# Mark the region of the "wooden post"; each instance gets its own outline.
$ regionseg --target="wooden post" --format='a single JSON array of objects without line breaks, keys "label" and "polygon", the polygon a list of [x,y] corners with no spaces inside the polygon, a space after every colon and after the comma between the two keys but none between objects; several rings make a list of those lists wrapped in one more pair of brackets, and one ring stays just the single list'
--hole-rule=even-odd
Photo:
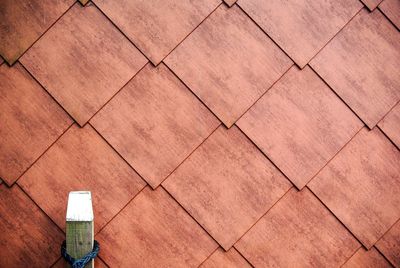
[{"label": "wooden post", "polygon": [[[94,237],[94,220],[91,196],[91,192],[87,191],[73,191],[69,193],[67,210],[66,221],[66,249],[68,254],[76,259],[80,259],[81,258],[93,249]],[[86,268],[94,268],[94,260],[93,260],[84,267]]]}]

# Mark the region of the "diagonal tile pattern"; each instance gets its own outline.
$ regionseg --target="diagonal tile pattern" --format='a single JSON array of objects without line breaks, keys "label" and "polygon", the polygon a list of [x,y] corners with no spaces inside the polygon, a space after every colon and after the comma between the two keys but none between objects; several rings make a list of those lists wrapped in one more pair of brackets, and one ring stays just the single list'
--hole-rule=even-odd
[{"label": "diagonal tile pattern", "polygon": [[0,267],[63,267],[67,264],[60,256],[68,192],[72,190],[92,191],[95,217],[95,239],[100,241],[100,253],[95,262],[98,267],[400,267],[400,116],[400,35],[398,21],[399,0],[237,0],[125,0],[117,1],[95,0],[16,1],[2,0],[0,8]]},{"label": "diagonal tile pattern", "polygon": [[283,176],[236,127],[226,130],[222,125],[162,184],[171,194],[212,236],[226,251],[292,186]]},{"label": "diagonal tile pattern", "polygon": [[221,5],[217,10],[213,12],[199,28],[191,35],[175,50],[166,58],[166,63],[183,81],[218,117],[227,127],[231,127],[236,120],[293,64],[266,35],[236,6],[229,9]]},{"label": "diagonal tile pattern", "polygon": [[137,71],[145,65],[146,59],[101,13],[95,6],[91,5],[82,8],[77,2],[21,59],[22,63],[49,92],[68,112],[82,127],[125,83],[126,83],[134,76]]}]

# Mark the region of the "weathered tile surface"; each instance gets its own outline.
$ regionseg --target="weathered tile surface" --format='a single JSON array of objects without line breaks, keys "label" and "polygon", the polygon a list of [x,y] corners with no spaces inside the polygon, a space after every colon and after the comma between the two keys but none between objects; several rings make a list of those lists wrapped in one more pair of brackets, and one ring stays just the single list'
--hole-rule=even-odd
[{"label": "weathered tile surface", "polygon": [[95,4],[99,6],[100,8],[143,53],[156,65],[166,56],[216,8],[222,2],[219,0],[204,0],[200,1],[182,0],[158,0],[154,1],[130,0],[113,1],[101,0],[94,0]]},{"label": "weathered tile surface", "polygon": [[147,186],[140,194],[136,196],[128,206],[108,225],[101,231],[97,238],[99,242],[103,245],[100,255],[109,265],[117,267],[128,267],[134,264],[139,264],[143,267],[196,267],[206,259],[218,246],[212,239],[161,187],[153,191]]},{"label": "weathered tile surface", "polygon": [[396,267],[400,267],[400,221],[398,221],[376,244],[376,246],[382,254],[384,254],[387,259]]},{"label": "weathered tile surface", "polygon": [[0,55],[6,59],[9,64],[13,64],[54,22],[75,2],[72,0],[0,0]]},{"label": "weathered tile surface", "polygon": [[108,20],[95,6],[91,5],[84,7],[77,3],[21,58],[21,62],[46,89],[68,112],[80,125],[84,125],[88,119],[92,116],[146,63],[146,59]]},{"label": "weathered tile surface", "polygon": [[290,0],[286,1],[276,0],[271,0],[267,1],[261,0],[240,0],[238,3],[283,50],[302,68],[306,65],[331,38],[361,9],[362,5],[358,0],[327,0],[323,1],[317,0]]},{"label": "weathered tile surface", "polygon": [[56,226],[32,201],[16,184],[11,189],[3,184],[0,187],[0,231],[1,235],[0,248],[0,267],[46,267],[56,261],[59,256],[59,248],[64,236]]},{"label": "weathered tile surface", "polygon": [[113,149],[88,125],[83,128],[73,125],[21,178],[18,183],[33,199],[61,228],[65,228],[65,220],[68,192],[76,190],[88,190],[92,192],[95,221],[95,233],[124,207],[128,202],[132,198],[144,187],[145,183]]},{"label": "weathered tile surface", "polygon": [[400,151],[376,128],[370,132],[365,127],[351,141],[308,185],[311,189],[338,218],[363,244],[368,250],[400,217]]},{"label": "weathered tile surface", "polygon": [[310,63],[313,68],[370,128],[374,127],[382,118],[397,102],[400,98],[400,77],[398,73],[400,68],[400,36],[398,30],[377,10],[371,13],[363,9]]},{"label": "weathered tile surface", "polygon": [[179,46],[168,56],[165,62],[184,82],[220,119],[229,128],[292,64],[291,60],[236,6],[229,8],[222,5],[212,14]]},{"label": "weathered tile surface", "polygon": [[15,182],[24,171],[55,141],[72,122],[68,115],[61,108],[46,92],[24,69],[20,64],[16,64],[11,68],[4,64],[0,66],[0,173],[0,177],[9,185]]},{"label": "weathered tile surface", "polygon": [[400,1],[398,0],[384,0],[379,6],[379,8],[392,22],[397,28],[399,31],[400,29]]},{"label": "weathered tile surface", "polygon": [[236,123],[248,136],[300,190],[362,127],[362,123],[315,73],[308,67],[301,70],[294,66]]},{"label": "weathered tile surface", "polygon": [[223,249],[219,248],[199,267],[204,268],[249,268],[252,266],[235,250],[237,249],[232,248],[228,251],[224,251]]},{"label": "weathered tile surface", "polygon": [[400,148],[400,103],[399,103],[380,121],[378,125],[381,130],[387,135],[398,148]]},{"label": "weathered tile surface", "polygon": [[235,4],[237,0],[224,0],[225,3],[230,7],[231,7]]},{"label": "weathered tile surface", "polygon": [[338,267],[346,261],[358,248],[359,244],[356,240],[306,187],[302,191],[298,192],[294,189],[291,190],[234,246],[240,252],[256,267]]},{"label": "weathered tile surface", "polygon": [[377,251],[374,247],[367,251],[362,247],[341,267],[346,268],[378,268],[376,267],[382,268],[386,267],[388,268],[392,267],[388,261]]},{"label": "weathered tile surface", "polygon": [[361,0],[361,2],[362,2],[367,6],[370,11],[372,11],[383,1],[381,0]]},{"label": "weathered tile surface", "polygon": [[235,127],[228,130],[221,126],[162,184],[171,194],[211,235],[226,251],[292,186],[287,180],[251,142]]},{"label": "weathered tile surface", "polygon": [[156,68],[148,65],[102,110],[95,116],[91,123],[105,138],[135,169],[154,189],[219,125],[219,121],[207,109],[162,63]]}]

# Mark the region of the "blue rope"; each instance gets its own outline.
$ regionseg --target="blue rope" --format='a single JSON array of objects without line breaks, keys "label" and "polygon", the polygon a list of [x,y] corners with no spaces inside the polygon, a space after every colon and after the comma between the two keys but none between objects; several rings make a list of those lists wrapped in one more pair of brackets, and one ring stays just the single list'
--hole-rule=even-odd
[{"label": "blue rope", "polygon": [[93,259],[96,257],[100,249],[99,243],[95,240],[94,239],[94,243],[93,250],[80,259],[76,259],[72,257],[67,253],[66,248],[66,241],[64,241],[61,247],[61,254],[64,259],[74,268],[84,268],[86,264],[87,264]]}]

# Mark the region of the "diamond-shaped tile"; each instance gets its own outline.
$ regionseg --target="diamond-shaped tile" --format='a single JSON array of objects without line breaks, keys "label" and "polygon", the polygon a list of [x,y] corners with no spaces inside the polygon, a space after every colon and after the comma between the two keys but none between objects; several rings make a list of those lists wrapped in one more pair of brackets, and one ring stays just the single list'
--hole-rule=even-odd
[{"label": "diamond-shaped tile", "polygon": [[84,7],[77,3],[21,58],[21,62],[46,89],[68,112],[82,127],[119,89],[131,79],[140,68],[144,66],[147,60],[112,24],[95,6],[91,5]]},{"label": "diamond-shaped tile", "polygon": [[102,246],[100,254],[104,261],[112,267],[130,267],[134,264],[144,267],[196,267],[206,259],[218,246],[207,233],[160,187],[153,191],[147,187],[138,195],[114,218],[112,222],[103,229],[99,234],[97,238]]},{"label": "diamond-shaped tile", "polygon": [[288,0],[284,1],[280,0],[241,0],[238,3],[261,27],[296,63],[299,67],[303,68],[336,33],[340,31],[345,24],[361,9],[362,5],[358,0]]},{"label": "diamond-shaped tile", "polygon": [[360,246],[356,240],[307,188],[299,192],[293,189],[290,191],[234,246],[252,264],[256,267],[338,267],[346,261]]},{"label": "diamond-shaped tile", "polygon": [[235,4],[237,0],[224,0],[225,3],[230,7],[231,7]]},{"label": "diamond-shaped tile", "polygon": [[400,99],[400,34],[389,21],[377,10],[371,13],[363,9],[311,62],[312,67],[371,129],[382,119],[382,118]]},{"label": "diamond-shaped tile", "polygon": [[213,13],[166,58],[165,62],[204,103],[229,127],[292,65],[291,60],[259,29],[257,25],[236,6],[229,8],[223,5]]},{"label": "diamond-shaped tile", "polygon": [[383,268],[388,268],[392,267],[388,261],[387,261],[374,247],[367,251],[362,247],[341,267],[346,268],[378,268],[376,267]]},{"label": "diamond-shaped tile", "polygon": [[384,0],[379,6],[379,8],[392,22],[397,28],[399,31],[400,29],[400,1],[398,0]]},{"label": "diamond-shaped tile", "polygon": [[200,1],[182,0],[154,0],[150,1],[134,0],[122,0],[118,1],[98,0],[94,0],[96,4],[126,35],[151,61],[155,65],[159,64],[183,39],[205,19],[221,2],[220,0],[204,0]]},{"label": "diamond-shaped tile", "polygon": [[223,249],[219,248],[199,267],[202,268],[219,268],[223,267],[230,268],[251,268],[251,265],[235,250],[237,249],[232,248],[228,251],[224,251]]},{"label": "diamond-shaped tile", "polygon": [[396,146],[400,149],[400,103],[399,103],[380,121],[378,125],[381,130],[389,137]]},{"label": "diamond-shaped tile", "polygon": [[4,64],[0,66],[0,164],[0,177],[9,185],[15,182],[19,177],[73,122],[69,117],[62,109],[46,92],[24,69],[21,65],[17,64],[11,68]]},{"label": "diamond-shaped tile", "polygon": [[0,231],[1,235],[0,250],[0,267],[48,267],[56,261],[59,256],[60,243],[65,239],[63,234],[57,227],[32,201],[16,184],[12,188],[8,188],[3,183],[0,187]]},{"label": "diamond-shaped tile", "polygon": [[238,128],[234,127],[227,131],[222,125],[162,184],[167,190],[219,243],[226,251],[292,186],[287,180],[259,150],[245,136]]},{"label": "diamond-shaped tile", "polygon": [[400,217],[400,153],[376,127],[372,132],[364,128],[342,150],[308,185],[312,190],[338,218],[363,244],[366,248],[370,248]]},{"label": "diamond-shaped tile", "polygon": [[220,123],[195,96],[162,64],[155,68],[149,64],[94,117],[91,123],[105,138],[135,169],[154,189],[212,132]]},{"label": "diamond-shaped tile", "polygon": [[384,255],[395,267],[400,267],[400,219],[375,245]]},{"label": "diamond-shaped tile", "polygon": [[0,55],[4,57],[9,64],[13,64],[54,22],[74,3],[74,0],[0,0]]},{"label": "diamond-shaped tile", "polygon": [[83,128],[73,125],[20,179],[18,183],[32,198],[62,229],[65,225],[65,215],[69,191],[87,190],[92,192],[95,221],[95,231],[98,231],[115,215],[145,186],[144,182],[134,171],[95,131],[89,124]]},{"label": "diamond-shaped tile", "polygon": [[295,65],[236,123],[246,134],[271,160],[300,190],[362,127],[362,123],[331,90],[309,67],[299,70]]}]

